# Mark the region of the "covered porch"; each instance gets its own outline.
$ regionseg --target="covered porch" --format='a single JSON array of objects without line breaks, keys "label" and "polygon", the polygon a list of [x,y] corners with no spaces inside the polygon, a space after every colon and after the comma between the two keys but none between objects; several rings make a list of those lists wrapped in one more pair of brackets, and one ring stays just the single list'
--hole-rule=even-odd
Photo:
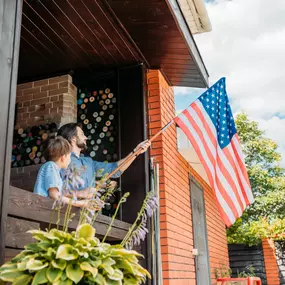
[{"label": "covered porch", "polygon": [[[0,10],[4,16],[0,20],[2,35],[0,43],[0,62],[3,74],[0,80],[1,92],[0,119],[0,153],[3,158],[0,164],[0,240],[1,264],[4,259],[10,258],[30,240],[26,233],[28,229],[37,227],[46,228],[50,222],[53,201],[36,195],[28,191],[10,185],[11,163],[11,156],[13,140],[13,130],[17,122],[20,128],[30,127],[47,122],[53,122],[54,117],[51,113],[51,101],[32,103],[39,108],[28,112],[30,121],[21,116],[28,106],[24,106],[24,102],[48,98],[52,89],[41,89],[52,84],[50,79],[66,75],[72,77],[72,83],[77,89],[76,96],[71,100],[76,100],[81,85],[88,86],[94,82],[105,82],[111,78],[114,89],[117,94],[118,106],[116,146],[118,158],[125,157],[139,142],[148,138],[146,76],[147,69],[160,69],[170,86],[206,87],[208,83],[208,75],[189,28],[190,24],[185,19],[184,11],[176,0],[140,1],[120,1],[90,0],[86,1],[4,0],[1,4]],[[124,237],[140,206],[150,185],[149,157],[147,153],[135,162],[118,182],[123,193],[130,191],[131,195],[127,205],[122,210],[110,235],[110,240],[120,240]],[[98,235],[104,235],[111,218],[101,215],[95,223]],[[59,122],[60,125],[68,119],[64,113],[65,90],[60,90],[58,96],[63,95],[58,104],[57,114],[66,119]],[[151,244],[148,240],[142,247],[142,251],[146,258],[148,268],[151,263]],[[16,85],[31,84],[30,91],[20,95]],[[17,96],[33,96],[22,102],[16,109]],[[71,224],[71,228],[75,228],[78,220],[78,214]],[[48,91],[46,96],[36,98],[40,93]],[[33,179],[24,172],[22,179]],[[36,82],[48,81],[44,86]],[[32,117],[32,111],[38,113]]]}]

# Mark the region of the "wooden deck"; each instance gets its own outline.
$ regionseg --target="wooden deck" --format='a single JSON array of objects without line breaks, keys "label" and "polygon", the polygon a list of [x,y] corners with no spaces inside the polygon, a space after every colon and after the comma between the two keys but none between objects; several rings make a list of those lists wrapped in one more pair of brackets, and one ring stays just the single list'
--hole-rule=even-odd
[{"label": "wooden deck", "polygon": [[[52,200],[12,186],[10,186],[10,195],[8,207],[8,215],[6,227],[5,252],[5,261],[16,255],[20,250],[24,248],[24,245],[33,241],[31,235],[26,233],[29,229],[43,229],[47,228],[51,220],[52,208],[53,202]],[[129,228],[130,224],[116,219],[110,232],[108,240],[119,241],[123,239]],[[101,215],[99,215],[94,225],[96,229],[96,233],[99,238],[104,236],[112,218]],[[71,211],[76,214],[69,226],[71,230],[76,228],[79,220],[79,209],[75,208]],[[60,225],[62,225],[64,220],[64,209],[62,209],[60,215],[61,220]],[[57,215],[54,215],[52,223],[54,225],[57,219]]]}]

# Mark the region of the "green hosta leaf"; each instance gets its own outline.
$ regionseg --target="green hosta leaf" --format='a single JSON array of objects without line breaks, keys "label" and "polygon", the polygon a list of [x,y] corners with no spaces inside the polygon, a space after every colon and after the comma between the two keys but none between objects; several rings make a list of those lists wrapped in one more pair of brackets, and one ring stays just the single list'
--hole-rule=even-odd
[{"label": "green hosta leaf", "polygon": [[89,256],[88,252],[90,251],[89,248],[80,244],[77,244],[76,247],[76,249],[75,249],[78,253],[80,256],[84,256],[84,257],[88,258]]},{"label": "green hosta leaf", "polygon": [[80,268],[84,271],[86,271],[90,272],[93,276],[95,278],[98,272],[98,269],[93,267],[94,266],[92,266],[87,262],[83,262],[80,264]]},{"label": "green hosta leaf", "polygon": [[64,245],[60,245],[57,251],[56,258],[59,259],[70,260],[74,260],[78,258],[78,254],[71,245],[67,244],[62,244]]},{"label": "green hosta leaf", "polygon": [[66,273],[68,278],[72,280],[76,284],[83,278],[84,272],[80,267],[78,264],[69,264],[66,268]]},{"label": "green hosta leaf", "polygon": [[17,269],[17,264],[15,263],[8,262],[10,263],[7,263],[1,266],[3,267],[0,267],[0,275],[1,273],[2,272],[10,270]]},{"label": "green hosta leaf", "polygon": [[47,270],[47,268],[45,268],[41,270],[36,273],[33,279],[32,284],[33,285],[43,284],[48,282],[48,280],[46,276]]},{"label": "green hosta leaf", "polygon": [[112,266],[108,265],[106,265],[102,264],[101,266],[109,275],[113,275],[114,274],[114,270]]},{"label": "green hosta leaf", "polygon": [[99,259],[94,261],[94,260],[89,259],[88,261],[92,266],[96,268],[102,264],[102,261]]},{"label": "green hosta leaf", "polygon": [[94,237],[93,239],[89,240],[89,244],[90,243],[92,247],[98,246],[100,244],[100,240],[98,238]]},{"label": "green hosta leaf", "polygon": [[52,247],[52,243],[49,241],[42,241],[37,244],[38,248],[42,249],[43,250],[47,250]]},{"label": "green hosta leaf", "polygon": [[55,282],[59,280],[62,274],[62,271],[58,269],[52,268],[48,268],[46,274],[46,276],[49,282],[51,283]]},{"label": "green hosta leaf", "polygon": [[63,271],[61,278],[62,282],[63,281],[67,279],[66,271]]},{"label": "green hosta leaf", "polygon": [[121,270],[117,269],[116,270],[115,268],[114,273],[113,275],[108,275],[109,279],[114,280],[123,280],[124,276],[123,272]]},{"label": "green hosta leaf", "polygon": [[111,250],[111,254],[112,256],[121,257],[130,257],[134,256],[143,257],[141,258],[145,257],[143,255],[138,253],[137,251],[124,249],[125,248],[112,248]]},{"label": "green hosta leaf", "polygon": [[81,225],[77,228],[76,233],[77,238],[83,238],[87,240],[90,240],[94,238],[96,232],[95,228],[94,228],[89,224],[86,223]]},{"label": "green hosta leaf", "polygon": [[66,265],[67,264],[65,260],[61,259],[55,259],[57,260],[52,260],[51,264],[52,264],[53,267],[59,269],[63,271],[65,269]]},{"label": "green hosta leaf", "polygon": [[124,259],[120,260],[117,260],[116,262],[116,266],[121,269],[122,269],[127,272],[133,274],[134,274],[134,272],[133,268],[131,264],[128,260],[123,260]]},{"label": "green hosta leaf", "polygon": [[146,276],[151,279],[151,276],[149,272],[140,265],[138,264],[134,264],[133,267],[136,275],[140,275],[138,276],[144,277]]},{"label": "green hosta leaf", "polygon": [[70,233],[66,232],[56,229],[53,229],[49,232],[56,237],[57,237],[61,239],[72,239],[72,235]]},{"label": "green hosta leaf", "polygon": [[30,275],[26,274],[21,276],[20,276],[17,278],[15,280],[12,284],[13,285],[25,285],[29,284],[31,280],[33,277]]},{"label": "green hosta leaf", "polygon": [[14,263],[16,263],[22,261],[25,257],[29,256],[29,253],[28,252],[24,250],[25,251],[23,251],[17,255],[13,258],[10,260]]},{"label": "green hosta leaf", "polygon": [[54,234],[50,232],[46,234],[46,238],[52,241],[54,241],[63,242],[64,240],[64,238],[61,238],[54,235]]},{"label": "green hosta leaf", "polygon": [[102,249],[100,250],[104,252],[109,250],[111,246],[110,244],[106,243],[101,243],[99,246],[100,249]]},{"label": "green hosta leaf", "polygon": [[32,243],[27,245],[26,244],[25,249],[31,251],[35,253],[36,252],[41,252],[42,250],[36,243]]},{"label": "green hosta leaf", "polygon": [[25,275],[25,273],[17,270],[18,269],[13,269],[13,270],[11,269],[10,271],[2,272],[1,271],[0,278],[3,281],[9,282],[12,282],[17,278],[23,275]]},{"label": "green hosta leaf", "polygon": [[[107,279],[107,284],[110,285],[122,285],[123,284],[121,280],[112,280],[108,278]],[[137,284],[136,282],[135,284]]]},{"label": "green hosta leaf", "polygon": [[40,241],[45,239],[45,237],[47,233],[48,232],[46,232],[39,230],[30,230],[26,233],[28,233],[32,234],[33,238]]},{"label": "green hosta leaf", "polygon": [[50,247],[47,251],[46,256],[51,258],[54,259],[56,255],[56,253],[57,253],[55,249],[51,248]]},{"label": "green hosta leaf", "polygon": [[77,243],[83,246],[90,246],[90,243],[85,239],[81,237],[82,238],[76,239],[76,241]]},{"label": "green hosta leaf", "polygon": [[104,285],[108,285],[108,283],[107,283],[105,278],[102,276],[104,275],[98,274],[97,275],[94,279],[94,280],[97,284]]},{"label": "green hosta leaf", "polygon": [[42,269],[48,266],[48,263],[44,263],[43,265],[42,261],[33,259],[31,259],[27,262],[26,267],[26,269],[29,270],[37,271]]},{"label": "green hosta leaf", "polygon": [[128,276],[127,278],[124,278],[124,285],[131,285],[140,284],[142,283],[138,281],[141,279],[137,278],[136,278],[132,276]]},{"label": "green hosta leaf", "polygon": [[105,265],[103,266],[107,265],[111,266],[117,263],[116,262],[114,259],[110,258],[107,258],[102,261],[102,265]]},{"label": "green hosta leaf", "polygon": [[64,280],[59,280],[53,283],[53,285],[72,285],[73,283],[73,281],[69,279],[65,279],[67,280],[62,281]]},{"label": "green hosta leaf", "polygon": [[24,261],[17,263],[17,267],[19,271],[23,271],[27,270],[27,264],[28,260],[24,260]]}]

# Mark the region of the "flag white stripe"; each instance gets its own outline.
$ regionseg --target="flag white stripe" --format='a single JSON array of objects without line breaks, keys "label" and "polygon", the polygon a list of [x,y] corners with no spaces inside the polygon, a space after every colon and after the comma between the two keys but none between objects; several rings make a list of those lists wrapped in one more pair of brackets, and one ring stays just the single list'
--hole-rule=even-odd
[{"label": "flag white stripe", "polygon": [[186,115],[182,114],[179,117],[187,127],[200,147],[200,150],[203,157],[211,173],[212,178],[214,183],[214,190],[216,194],[218,200],[221,206],[231,222],[235,222],[235,217],[231,209],[228,204],[224,199],[219,190],[217,186],[216,181],[215,171],[212,164],[209,159],[205,149],[198,135],[192,125],[185,116]]},{"label": "flag white stripe", "polygon": [[[238,163],[234,153],[234,151],[232,147],[231,142],[227,147],[232,157],[237,170],[240,178],[241,180],[242,185],[248,197],[248,193],[250,193],[252,196],[252,192],[251,189],[246,180],[242,171],[241,170],[239,163]],[[249,200],[250,202],[250,199]]]},{"label": "flag white stripe", "polygon": [[[198,115],[194,109],[188,107],[188,111],[198,126],[201,131],[206,142],[214,158],[216,157],[216,155],[217,151],[221,162],[228,172],[231,177],[238,192],[238,195],[243,205],[243,209],[241,211],[245,209],[246,205],[246,203],[243,196],[242,191],[238,182],[237,174],[236,173],[232,167],[229,161],[217,142],[217,148],[213,145],[212,141],[203,125],[203,123]],[[217,134],[216,129],[212,128],[213,124],[211,119],[210,118],[207,113],[203,114],[207,111],[200,109],[202,107],[198,106],[196,107],[198,107],[204,116],[204,118],[207,123],[211,129],[212,133],[215,138],[216,141],[217,139]],[[225,185],[227,192],[232,194],[235,196],[235,200],[238,204],[239,206],[238,199],[235,192],[231,190],[232,188],[228,183],[227,186]],[[223,174],[224,179],[230,183],[226,178]],[[223,173],[222,172],[219,168],[221,174]]]},{"label": "flag white stripe", "polygon": [[[238,153],[239,157],[241,161],[244,161],[242,151],[239,143],[235,135],[232,140],[233,143]],[[245,190],[246,190],[247,197],[250,203],[252,203],[254,200],[253,194],[251,190],[246,188]]]}]

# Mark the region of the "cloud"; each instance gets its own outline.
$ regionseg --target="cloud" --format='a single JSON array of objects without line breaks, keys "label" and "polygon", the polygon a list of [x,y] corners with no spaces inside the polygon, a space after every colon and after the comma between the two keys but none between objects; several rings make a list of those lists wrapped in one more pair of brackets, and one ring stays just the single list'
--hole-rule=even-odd
[{"label": "cloud", "polygon": [[[210,83],[213,83],[223,76],[227,77],[227,89],[231,102],[232,108],[235,113],[243,110],[260,123],[261,128],[266,130],[268,136],[277,141],[285,159],[285,121],[282,117],[285,117],[285,58],[284,54],[285,46],[285,9],[284,0],[269,1],[265,0],[217,0],[206,3],[213,30],[211,32],[195,36],[195,39],[210,75]],[[179,93],[184,97],[192,92],[190,88],[185,88]],[[182,108],[180,103],[179,108]]]}]

